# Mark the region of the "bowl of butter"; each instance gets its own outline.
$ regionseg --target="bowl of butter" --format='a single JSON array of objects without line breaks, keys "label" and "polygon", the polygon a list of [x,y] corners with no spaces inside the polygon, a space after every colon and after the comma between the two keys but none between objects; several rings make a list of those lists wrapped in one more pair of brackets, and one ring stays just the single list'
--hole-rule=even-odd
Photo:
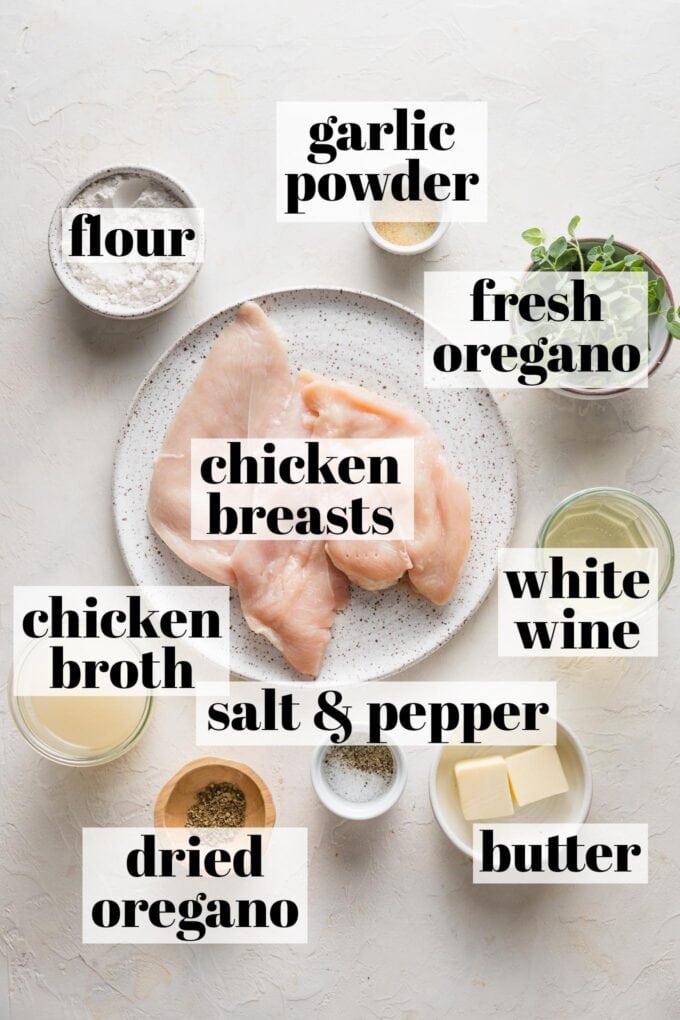
[{"label": "bowl of butter", "polygon": [[571,729],[561,722],[556,722],[556,744],[537,746],[468,746],[448,745],[439,752],[431,769],[429,786],[430,800],[435,818],[445,834],[455,846],[469,857],[473,857],[473,826],[477,823],[527,823],[579,825],[586,821],[592,800],[592,775],[583,746]]}]

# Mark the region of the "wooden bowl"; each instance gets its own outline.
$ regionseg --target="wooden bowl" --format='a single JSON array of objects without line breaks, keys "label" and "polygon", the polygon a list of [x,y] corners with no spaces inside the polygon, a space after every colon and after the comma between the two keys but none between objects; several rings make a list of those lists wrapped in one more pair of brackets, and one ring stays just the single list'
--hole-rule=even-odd
[{"label": "wooden bowl", "polygon": [[246,799],[246,816],[243,827],[264,828],[275,826],[276,812],[271,793],[266,783],[248,765],[215,757],[203,757],[188,763],[182,768],[163,786],[156,800],[154,811],[154,824],[156,828],[186,827],[187,812],[196,799],[198,792],[211,783],[229,782],[241,789]]}]

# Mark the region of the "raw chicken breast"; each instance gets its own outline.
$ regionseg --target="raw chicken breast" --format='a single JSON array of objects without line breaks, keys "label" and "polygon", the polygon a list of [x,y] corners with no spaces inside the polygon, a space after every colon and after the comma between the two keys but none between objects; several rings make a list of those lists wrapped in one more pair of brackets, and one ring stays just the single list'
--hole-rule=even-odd
[{"label": "raw chicken breast", "polygon": [[308,412],[306,422],[313,435],[320,437],[353,438],[393,438],[414,437],[415,443],[414,540],[375,541],[335,540],[326,544],[326,552],[333,562],[355,583],[369,590],[377,590],[392,585],[408,571],[409,580],[415,589],[436,604],[444,604],[450,599],[469,549],[470,537],[470,512],[468,491],[452,474],[446,462],[442,447],[430,426],[420,415],[376,396],[363,388],[337,383],[302,372],[300,377],[304,402]]},{"label": "raw chicken breast", "polygon": [[320,669],[336,611],[348,603],[348,579],[329,562],[322,542],[277,540],[192,541],[190,525],[190,455],[192,438],[291,437],[306,435],[299,387],[294,385],[289,371],[286,350],[273,325],[257,305],[250,303],[241,306],[234,321],[222,332],[172,421],[153,472],[148,508],[150,522],[163,541],[188,565],[220,583],[238,586],[242,612],[251,629],[266,636],[298,671],[315,677]]},{"label": "raw chicken breast", "polygon": [[240,307],[235,319],[224,329],[206,358],[197,377],[175,414],[154,467],[148,504],[148,516],[154,530],[176,555],[190,566],[216,581],[229,585],[236,583],[230,564],[237,541],[191,541],[190,511],[191,507],[191,438],[231,438],[267,435],[269,427],[282,417],[291,398],[292,384],[285,347],[273,325],[259,307],[252,302]]},{"label": "raw chicken breast", "polygon": [[[451,474],[436,436],[422,417],[357,387],[338,384],[303,373],[295,386],[289,372],[286,350],[273,325],[256,304],[244,304],[219,337],[173,419],[154,467],[148,506],[149,520],[161,539],[186,563],[217,582],[237,586],[243,615],[252,630],[266,637],[301,674],[316,676],[320,671],[336,612],[348,603],[348,579],[374,591],[392,585],[407,572],[413,588],[440,605],[450,598],[469,547],[469,502],[466,490]],[[310,436],[349,438],[414,437],[416,446],[415,538],[411,541],[337,541],[277,540],[191,541],[191,438],[281,438]]]},{"label": "raw chicken breast", "polygon": [[[285,657],[294,668],[306,675],[316,676],[320,671],[336,612],[348,603],[348,580],[329,560],[325,553],[323,541],[299,540],[240,541],[232,559],[232,567],[238,587],[241,607],[249,627],[256,633],[264,635]],[[296,386],[283,413],[277,421],[269,423],[267,437],[299,437],[309,435],[303,421],[303,407],[299,386]]]},{"label": "raw chicken breast", "polygon": [[[407,412],[385,405],[385,414],[373,395],[362,389],[332,382],[303,371],[300,375],[303,399],[308,413],[306,423],[312,434],[320,438],[396,438],[414,435],[422,420]],[[345,539],[326,543],[326,551],[330,559],[354,583],[368,590],[380,590],[395,584],[412,565],[405,543],[400,540],[378,540],[372,541]]]},{"label": "raw chicken breast", "polygon": [[437,605],[442,605],[449,601],[456,586],[470,547],[470,499],[465,485],[453,475],[447,463],[440,444],[433,431],[430,436],[416,437],[416,450],[414,517],[414,539],[406,543],[412,563],[408,576],[414,589]]},{"label": "raw chicken breast", "polygon": [[233,568],[236,575],[241,606],[246,621],[253,631],[266,637],[300,673],[314,677],[319,674],[330,637],[336,611],[346,605],[348,600],[348,580],[327,558],[322,541],[240,541],[233,558]]},{"label": "raw chicken breast", "polygon": [[397,582],[412,565],[405,543],[400,541],[380,540],[334,540],[326,544],[326,554],[334,565],[353,583],[367,590],[376,591],[386,588]]}]

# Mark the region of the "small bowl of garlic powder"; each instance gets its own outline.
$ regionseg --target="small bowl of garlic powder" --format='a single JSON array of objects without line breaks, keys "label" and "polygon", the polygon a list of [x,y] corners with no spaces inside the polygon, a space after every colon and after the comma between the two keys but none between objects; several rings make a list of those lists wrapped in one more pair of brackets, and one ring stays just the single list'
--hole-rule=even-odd
[{"label": "small bowl of garlic powder", "polygon": [[401,748],[392,743],[368,744],[368,728],[355,726],[351,737],[343,744],[326,743],[318,746],[312,758],[311,772],[312,784],[321,802],[337,816],[352,820],[365,820],[380,816],[396,804],[404,790],[407,774],[405,757]]},{"label": "small bowl of garlic powder", "polygon": [[[426,198],[400,201],[389,195],[380,200],[374,200],[367,206],[367,213],[364,218],[364,225],[369,237],[379,248],[392,254],[403,255],[418,255],[427,251],[439,242],[449,227],[449,219],[445,217],[442,204]],[[387,169],[387,173],[405,173],[405,166],[398,165]],[[425,172],[421,167],[421,179]]]},{"label": "small bowl of garlic powder", "polygon": [[167,254],[163,259],[149,257],[144,260],[119,262],[94,258],[75,261],[65,258],[62,243],[62,208],[72,212],[79,210],[115,210],[123,221],[129,220],[131,232],[140,223],[148,221],[147,211],[156,210],[159,216],[172,217],[172,209],[193,210],[200,215],[193,198],[178,181],[159,171],[145,167],[129,165],[112,167],[92,173],[66,194],[55,211],[50,224],[48,242],[50,258],[55,274],[64,287],[81,305],[101,315],[118,319],[142,319],[168,309],[179,300],[196,278],[201,266],[204,241],[202,219],[196,219],[202,235],[195,240],[195,251],[200,251],[200,258],[193,256],[171,260]]}]

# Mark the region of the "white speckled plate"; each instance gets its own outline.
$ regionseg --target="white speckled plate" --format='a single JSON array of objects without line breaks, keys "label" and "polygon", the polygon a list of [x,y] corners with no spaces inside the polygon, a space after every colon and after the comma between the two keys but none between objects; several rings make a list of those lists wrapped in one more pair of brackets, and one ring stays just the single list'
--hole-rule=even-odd
[{"label": "white speckled plate", "polygon": [[[279,326],[288,346],[292,371],[300,368],[357,383],[418,409],[434,427],[456,472],[468,485],[472,503],[472,547],[453,601],[443,607],[435,606],[399,585],[378,594],[352,587],[350,606],[338,615],[319,681],[327,685],[387,677],[425,658],[451,638],[483,602],[495,578],[498,546],[508,545],[515,517],[517,479],[511,439],[493,396],[486,390],[426,390],[423,386],[423,320],[412,311],[382,298],[351,291],[307,288],[281,291],[254,298]],[[208,319],[171,347],[150,372],[137,393],[121,433],[114,468],[114,514],[121,551],[136,585],[206,584],[208,580],[179,561],[157,537],[148,523],[145,509],[153,463],[172,417],[219,332],[235,313],[233,306]],[[264,637],[251,633],[241,614],[237,596],[231,599],[231,661],[234,674],[258,681],[291,683],[302,679]]]}]

